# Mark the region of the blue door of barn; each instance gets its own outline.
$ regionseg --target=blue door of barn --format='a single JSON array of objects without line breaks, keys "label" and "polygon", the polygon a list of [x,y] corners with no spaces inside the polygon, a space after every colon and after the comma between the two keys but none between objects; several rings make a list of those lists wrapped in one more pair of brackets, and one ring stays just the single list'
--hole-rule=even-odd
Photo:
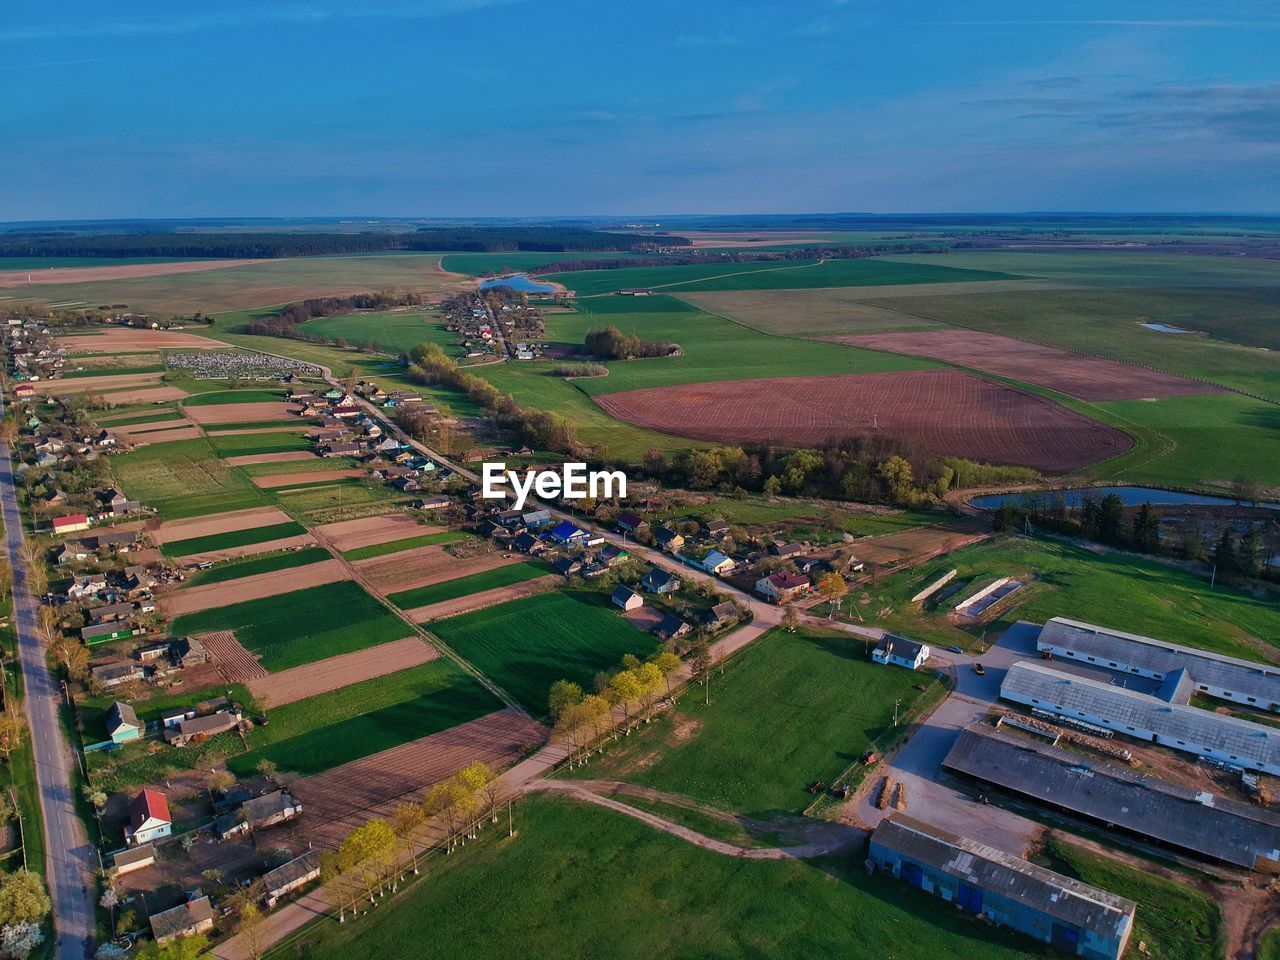
[{"label": "blue door of barn", "polygon": [[976,914],[982,913],[983,895],[983,890],[962,883],[959,888],[957,902],[960,907]]},{"label": "blue door of barn", "polygon": [[1071,925],[1065,925],[1054,922],[1052,926],[1051,935],[1051,942],[1053,946],[1073,953],[1077,952],[1080,931],[1078,927]]},{"label": "blue door of barn", "polygon": [[918,888],[922,887],[923,883],[923,873],[922,869],[918,864],[903,861],[900,866],[900,876],[902,880],[911,885]]}]

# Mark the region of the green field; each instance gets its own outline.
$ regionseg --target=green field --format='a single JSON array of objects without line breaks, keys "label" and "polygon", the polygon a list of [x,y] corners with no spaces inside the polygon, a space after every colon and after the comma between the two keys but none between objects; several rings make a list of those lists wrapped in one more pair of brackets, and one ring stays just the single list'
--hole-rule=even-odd
[{"label": "green field", "polygon": [[376,342],[384,352],[397,354],[407,352],[418,343],[428,342],[437,343],[450,355],[458,354],[454,335],[445,331],[440,313],[421,311],[386,311],[324,317],[308,321],[300,327],[304,333],[345,339],[351,343]]},{"label": "green field", "polygon": [[579,251],[557,252],[520,252],[499,253],[449,253],[443,256],[442,266],[445,271],[471,276],[477,276],[487,273],[496,273],[502,275],[513,272],[526,272],[551,263],[573,260],[602,260],[629,259],[639,255],[627,252],[583,252]]},{"label": "green field", "polygon": [[475,574],[388,595],[389,600],[404,611],[522,582],[552,573],[552,569],[546,564],[535,561],[527,561],[499,567]]},{"label": "green field", "polygon": [[466,540],[469,535],[461,531],[445,530],[367,546],[344,552],[343,556],[346,560],[353,561],[373,558],[416,548]]},{"label": "green field", "polygon": [[756,262],[705,264],[548,274],[543,279],[559,282],[581,297],[609,293],[626,288],[645,288],[671,290],[733,290],[814,288],[1015,279],[1013,275],[1001,272],[958,269],[937,264],[908,264],[881,259],[852,260]]},{"label": "green field", "polygon": [[211,390],[194,395],[182,401],[184,406],[201,406],[280,401],[283,402],[285,398],[285,390],[271,390],[259,388],[250,388],[227,390],[220,385]]},{"label": "green field", "polygon": [[798,812],[814,800],[805,788],[817,779],[831,784],[892,722],[895,698],[907,706],[917,697],[916,684],[933,679],[929,673],[890,669],[870,663],[865,642],[842,632],[804,628],[793,634],[774,629],[748,648],[729,669],[725,678],[713,678],[710,705],[704,705],[701,688],[690,689],[677,706],[582,770],[581,777],[623,780],[698,799],[730,811],[765,817],[777,811]]},{"label": "green field", "polygon": [[1225,930],[1220,909],[1212,898],[1184,883],[1176,882],[1052,837],[1045,846],[1044,859],[1052,869],[1133,900],[1137,905],[1131,944],[1146,942],[1148,955],[1173,960],[1212,960],[1224,956]]},{"label": "green field", "polygon": [[354,477],[334,481],[300,485],[287,488],[277,488],[271,492],[278,496],[282,507],[294,513],[307,513],[330,508],[375,503],[381,501],[394,501],[405,496],[391,487],[371,484],[366,478]]},{"label": "green field", "polygon": [[330,559],[332,555],[322,547],[306,547],[299,550],[287,550],[246,558],[238,558],[220,562],[210,569],[197,571],[188,577],[188,585],[195,586],[217,583],[304,566]]},{"label": "green field", "polygon": [[460,655],[538,717],[546,713],[548,689],[556,680],[567,679],[589,686],[596,672],[618,668],[623,654],[649,655],[658,643],[618,615],[606,596],[592,591],[566,591],[533,596],[475,612],[434,622],[431,628]]},{"label": "green field", "polygon": [[299,535],[307,532],[300,523],[291,521],[287,522],[163,543],[161,550],[166,557],[173,558],[282,539]]},{"label": "green field", "polygon": [[265,504],[267,499],[243,472],[227,466],[207,439],[199,438],[146,446],[109,459],[111,472],[126,493],[146,506],[155,508],[163,519],[175,519],[247,508]]},{"label": "green field", "polygon": [[175,635],[200,634],[225,630],[233,630],[241,644],[259,656],[263,668],[274,672],[403,638],[412,632],[407,626],[352,581],[334,583],[185,615],[173,620],[172,631]]},{"label": "green field", "polygon": [[274,761],[280,770],[310,775],[444,730],[502,708],[502,704],[476,680],[447,658],[427,663],[269,710],[270,725],[256,728],[248,735],[249,751],[228,761],[229,768],[238,775],[251,776],[260,760]]},{"label": "green field", "polygon": [[[743,860],[705,850],[617,813],[564,799],[536,796],[515,807],[515,838],[499,827],[488,827],[460,853],[428,862],[424,878],[361,919],[310,927],[306,935],[308,960],[373,960],[402,956],[498,960],[513,956],[568,960],[607,954],[616,960],[651,960],[655,957],[702,958],[930,958],[934,960],[1007,960],[1046,955],[1034,942],[965,917],[945,903],[880,876],[867,877],[863,868],[864,849],[814,862]],[[294,958],[293,944],[269,954],[270,960]],[[478,909],[477,904],[499,904],[501,909]],[[441,918],[447,918],[447,935],[441,936]]]},{"label": "green field", "polygon": [[[992,638],[1016,618],[1040,623],[1057,615],[1234,656],[1280,662],[1280,609],[1272,600],[1220,585],[1212,590],[1206,580],[1168,564],[1121,553],[1098,553],[1058,541],[1015,537],[976,544],[911,570],[886,576],[869,589],[852,590],[844,606],[872,612],[880,625],[941,644],[972,644],[976,638],[949,623],[948,608],[926,612],[908,601],[920,588],[953,568],[959,571],[956,581],[970,581],[973,590],[1000,576],[1035,577],[1020,592],[1021,602],[986,630]],[[950,606],[968,594],[962,590],[950,598]]]},{"label": "green field", "polygon": [[180,414],[176,408],[172,408],[149,413],[133,413],[116,416],[110,415],[100,416],[96,418],[99,424],[106,427],[140,424],[171,422],[176,426],[187,422]]},{"label": "green field", "polygon": [[283,432],[264,432],[262,433],[238,434],[227,436],[211,435],[209,442],[219,455],[225,457],[311,450],[315,447],[310,438],[304,434],[298,434]]}]

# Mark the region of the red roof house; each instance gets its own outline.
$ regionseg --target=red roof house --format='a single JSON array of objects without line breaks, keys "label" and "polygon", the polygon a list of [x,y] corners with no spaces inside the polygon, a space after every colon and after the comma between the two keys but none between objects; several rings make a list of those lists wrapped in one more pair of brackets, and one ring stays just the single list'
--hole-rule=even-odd
[{"label": "red roof house", "polygon": [[52,523],[52,530],[56,534],[75,532],[89,529],[90,524],[87,516],[82,513],[53,518]]},{"label": "red roof house", "polygon": [[171,835],[172,822],[169,808],[165,794],[147,787],[130,803],[130,824],[126,831],[126,839],[129,844],[138,845]]}]

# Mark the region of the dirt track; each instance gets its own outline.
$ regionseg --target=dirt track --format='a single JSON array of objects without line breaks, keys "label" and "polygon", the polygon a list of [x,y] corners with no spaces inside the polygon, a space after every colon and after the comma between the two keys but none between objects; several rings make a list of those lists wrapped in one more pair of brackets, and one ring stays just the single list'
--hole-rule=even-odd
[{"label": "dirt track", "polygon": [[416,637],[407,638],[286,670],[249,682],[249,689],[263,706],[280,706],[357,683],[383,676],[437,659],[439,654],[434,647]]},{"label": "dirt track", "polygon": [[288,522],[292,518],[277,507],[269,506],[231,511],[219,514],[166,521],[148,531],[154,543],[159,544],[222,533],[249,529]]},{"label": "dirt track", "polygon": [[546,729],[512,709],[496,712],[453,728],[295,782],[291,788],[304,807],[303,827],[316,846],[334,850],[351,831],[373,817],[388,817],[398,803],[420,799],[426,789],[477,759],[493,768],[501,768],[545,741]]},{"label": "dirt track", "polygon": [[236,467],[268,463],[301,461],[314,459],[316,455],[308,450],[295,451],[227,457],[223,460],[230,466]]},{"label": "dirt track", "polygon": [[384,594],[393,593],[454,579],[516,562],[523,558],[514,556],[508,559],[497,553],[464,558],[456,558],[445,552],[443,545],[416,548],[387,556],[354,562],[359,575],[375,589]]},{"label": "dirt track", "polygon": [[421,524],[411,515],[404,512],[326,524],[317,527],[315,533],[333,544],[335,549],[344,552],[359,548],[428,534],[441,531],[446,528]]},{"label": "dirt track", "polygon": [[716,382],[625,391],[592,398],[610,415],[637,426],[696,439],[726,442],[769,442],[787,446],[812,446],[833,438],[880,433],[916,444],[936,455],[954,455],[989,463],[1029,466],[1050,474],[1067,473],[1130,449],[1132,441],[1124,432],[1097,422],[1038,395],[951,370],[924,370],[908,372]]},{"label": "dirt track", "polygon": [[515,584],[405,611],[406,616],[418,623],[466,613],[525,597],[554,588],[562,579],[559,575],[552,574]]},{"label": "dirt track", "polygon": [[182,332],[154,331],[120,327],[106,327],[101,333],[90,335],[70,335],[57,338],[57,343],[71,353],[122,353],[153,349],[222,349],[230,345],[203,336]]},{"label": "dirt track", "polygon": [[195,422],[201,424],[248,423],[260,421],[284,420],[297,415],[301,408],[295,405],[277,401],[216,404],[201,406],[190,406],[185,409],[186,415]]},{"label": "dirt track", "polygon": [[363,469],[341,469],[339,470],[318,470],[268,475],[251,478],[254,484],[263,489],[275,489],[315,483],[360,477],[366,475]]},{"label": "dirt track", "polygon": [[349,575],[345,566],[335,558],[304,566],[207,585],[181,588],[161,598],[160,605],[166,617],[174,618],[181,615],[264,597],[268,597],[348,579]]},{"label": "dirt track", "polygon": [[264,262],[256,259],[200,261],[67,268],[48,268],[40,270],[0,270],[0,288],[5,288],[128,279],[207,271]]},{"label": "dirt track", "polygon": [[1116,361],[1086,356],[995,334],[964,330],[880,333],[827,338],[834,341],[872,349],[933,358],[1039,385],[1085,400],[1098,401],[1168,397],[1225,392],[1206,384]]}]

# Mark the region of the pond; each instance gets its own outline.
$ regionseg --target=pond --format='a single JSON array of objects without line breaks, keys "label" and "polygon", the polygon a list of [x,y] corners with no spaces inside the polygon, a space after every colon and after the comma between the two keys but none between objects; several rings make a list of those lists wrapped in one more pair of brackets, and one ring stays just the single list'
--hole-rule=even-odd
[{"label": "pond", "polygon": [[[1020,493],[990,495],[973,498],[970,503],[978,508],[995,509],[1007,502],[1015,506],[1022,502],[1048,501],[1060,494],[1068,507],[1078,508],[1087,496],[1097,501],[1114,492],[1126,506],[1136,506],[1148,502],[1154,505],[1199,505],[1228,506],[1236,505],[1237,501],[1232,498],[1137,486],[1105,486],[1085,488],[1025,491]],[[1280,504],[1260,503],[1257,505],[1273,509],[1280,509]]]},{"label": "pond", "polygon": [[1141,325],[1146,328],[1160,332],[1174,334],[1189,334],[1196,331],[1159,322],[1142,322]]},{"label": "pond", "polygon": [[532,280],[525,274],[513,274],[505,276],[480,281],[481,290],[496,287],[506,287],[520,292],[535,293],[551,293],[557,289],[554,284],[539,283]]}]

